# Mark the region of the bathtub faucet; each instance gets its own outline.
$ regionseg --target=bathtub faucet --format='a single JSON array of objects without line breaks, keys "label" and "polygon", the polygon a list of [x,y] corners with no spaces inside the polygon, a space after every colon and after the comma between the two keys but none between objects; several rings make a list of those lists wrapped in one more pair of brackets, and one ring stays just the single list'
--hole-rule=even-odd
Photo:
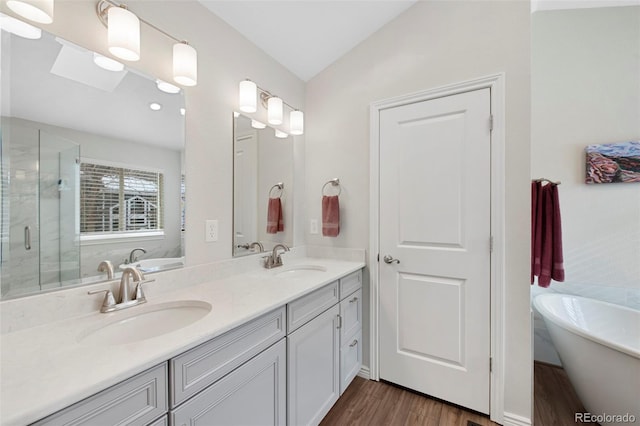
[{"label": "bathtub faucet", "polygon": [[141,251],[146,254],[148,252],[143,248],[135,248],[130,252],[129,256],[128,263],[133,263],[137,261],[137,257],[135,257],[135,253],[138,251]]}]

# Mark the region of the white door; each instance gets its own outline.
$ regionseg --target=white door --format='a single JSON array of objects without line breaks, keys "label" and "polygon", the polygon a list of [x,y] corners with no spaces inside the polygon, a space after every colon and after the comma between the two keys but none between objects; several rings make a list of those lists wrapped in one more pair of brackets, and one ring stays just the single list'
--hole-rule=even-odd
[{"label": "white door", "polygon": [[250,135],[240,136],[237,138],[234,146],[234,203],[235,207],[234,212],[234,253],[243,253],[249,250],[238,245],[245,245],[258,240],[257,222],[258,200],[257,176],[258,170],[258,159],[257,139],[255,133]]},{"label": "white door", "polygon": [[490,88],[464,93],[387,109],[380,112],[380,246],[379,285],[380,299],[379,334],[380,378],[483,413],[489,413],[490,393],[490,172]]}]

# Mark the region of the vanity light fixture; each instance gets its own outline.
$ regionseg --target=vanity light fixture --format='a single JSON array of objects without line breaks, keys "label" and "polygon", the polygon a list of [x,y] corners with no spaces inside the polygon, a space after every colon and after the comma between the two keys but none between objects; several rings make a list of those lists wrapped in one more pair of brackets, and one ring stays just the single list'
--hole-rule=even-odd
[{"label": "vanity light fixture", "polygon": [[283,123],[283,101],[280,97],[272,96],[267,99],[267,114],[269,123],[275,125],[279,125]]},{"label": "vanity light fixture", "polygon": [[249,80],[246,80],[239,83],[239,109],[244,112],[252,113],[257,111],[257,85],[253,82]]},{"label": "vanity light fixture", "polygon": [[153,102],[149,104],[150,109],[154,111],[158,111],[162,108],[161,104],[160,104],[156,102]]},{"label": "vanity light fixture", "polygon": [[38,23],[49,24],[53,22],[54,10],[54,0],[7,0],[6,5],[17,14],[27,19]]},{"label": "vanity light fixture", "polygon": [[[257,100],[259,98],[263,107],[267,109],[267,121],[273,125],[281,125],[284,120],[284,108],[285,106],[291,109],[289,117],[289,123],[290,129],[289,134],[283,131],[279,132],[285,136],[277,136],[285,138],[289,135],[302,135],[304,132],[304,113],[288,104],[278,97],[273,95],[268,91],[258,86],[252,81],[248,79],[239,83],[239,109],[244,112],[252,113],[257,111]],[[263,127],[255,127],[254,122],[260,123],[260,125],[265,125],[252,119],[252,127],[257,128],[265,128]]]},{"label": "vanity light fixture", "polygon": [[262,129],[266,128],[266,124],[254,119],[252,119],[251,122],[251,127],[257,129]]},{"label": "vanity light fixture", "polygon": [[282,131],[278,129],[275,129],[275,137],[280,138],[287,138],[288,136],[288,134],[287,133]]},{"label": "vanity light fixture", "polygon": [[95,64],[102,68],[106,70],[115,72],[119,72],[124,70],[124,64],[113,59],[104,56],[94,52],[93,55],[93,60]]},{"label": "vanity light fixture", "polygon": [[41,29],[40,29],[25,22],[10,16],[6,15],[0,13],[0,28],[8,32],[26,39],[31,39],[33,40],[41,38]]},{"label": "vanity light fixture", "polygon": [[290,135],[302,135],[304,132],[304,115],[302,111],[296,110],[290,111],[290,120],[289,118],[290,126]]},{"label": "vanity light fixture", "polygon": [[138,61],[140,58],[140,21],[138,17],[127,9],[125,5],[121,5],[117,7],[110,7],[107,12],[108,32],[108,41],[109,51],[115,56],[124,60],[131,61]]},{"label": "vanity light fixture", "polygon": [[173,78],[175,82],[184,86],[197,86],[197,51],[187,41],[177,38],[138,16],[128,10],[126,5],[118,3],[114,0],[99,0],[96,7],[98,17],[108,30],[108,41],[109,51],[119,58],[129,61],[136,61],[140,59],[140,23],[143,23],[176,42],[173,47]]},{"label": "vanity light fixture", "polygon": [[156,82],[157,88],[161,91],[170,94],[175,94],[179,93],[181,89],[178,87],[170,83],[157,79]]}]

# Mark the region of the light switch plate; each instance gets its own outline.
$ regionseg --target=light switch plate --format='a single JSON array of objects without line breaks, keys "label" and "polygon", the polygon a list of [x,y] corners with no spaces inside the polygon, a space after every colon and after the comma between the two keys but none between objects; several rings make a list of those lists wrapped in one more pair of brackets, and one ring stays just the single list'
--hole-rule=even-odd
[{"label": "light switch plate", "polygon": [[205,227],[205,241],[208,242],[214,242],[218,241],[218,220],[206,220]]},{"label": "light switch plate", "polygon": [[318,223],[317,219],[311,219],[310,222],[310,233],[313,234],[318,234]]}]

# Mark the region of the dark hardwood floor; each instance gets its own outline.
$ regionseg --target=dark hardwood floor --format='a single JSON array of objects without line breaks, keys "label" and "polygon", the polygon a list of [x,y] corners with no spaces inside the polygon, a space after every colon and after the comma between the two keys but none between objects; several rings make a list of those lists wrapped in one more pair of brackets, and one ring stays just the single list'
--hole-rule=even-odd
[{"label": "dark hardwood floor", "polygon": [[[379,426],[414,425],[441,426],[488,426],[497,425],[485,416],[387,383],[372,381],[357,377],[323,420],[320,426],[347,425]],[[584,411],[563,369],[535,362],[534,369],[534,426],[573,426],[586,423],[574,422],[574,413]]]}]

